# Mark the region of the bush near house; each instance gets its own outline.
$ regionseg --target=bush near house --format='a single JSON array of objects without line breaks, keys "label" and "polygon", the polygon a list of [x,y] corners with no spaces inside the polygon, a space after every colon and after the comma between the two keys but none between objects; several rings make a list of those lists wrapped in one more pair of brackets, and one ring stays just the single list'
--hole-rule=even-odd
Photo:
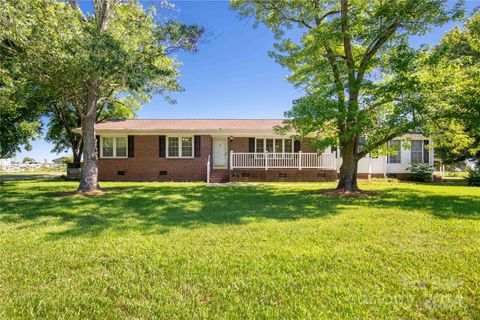
[{"label": "bush near house", "polygon": [[480,168],[472,169],[474,168],[469,168],[468,173],[467,181],[469,185],[476,186],[480,186]]},{"label": "bush near house", "polygon": [[432,182],[432,177],[434,170],[433,166],[429,164],[425,163],[412,163],[411,167],[407,168],[408,171],[409,169],[409,173],[408,177],[410,181],[427,182]]}]

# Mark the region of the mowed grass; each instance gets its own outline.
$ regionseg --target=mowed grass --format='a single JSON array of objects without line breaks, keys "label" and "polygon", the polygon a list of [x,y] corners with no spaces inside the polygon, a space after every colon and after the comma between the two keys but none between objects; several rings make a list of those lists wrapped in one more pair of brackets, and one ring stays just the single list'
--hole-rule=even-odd
[{"label": "mowed grass", "polygon": [[395,318],[414,319],[433,318],[454,319],[480,319],[480,189],[466,186],[401,183],[361,183],[361,189],[378,191],[379,196],[371,198],[329,198],[315,192],[334,184],[240,187],[207,187],[199,183],[101,183],[105,190],[118,192],[92,197],[75,196],[55,197],[55,193],[75,190],[77,183],[58,180],[28,180],[1,182],[0,241],[0,318],[72,319],[77,318],[103,319],[212,318],[248,319],[252,318],[311,319]]}]

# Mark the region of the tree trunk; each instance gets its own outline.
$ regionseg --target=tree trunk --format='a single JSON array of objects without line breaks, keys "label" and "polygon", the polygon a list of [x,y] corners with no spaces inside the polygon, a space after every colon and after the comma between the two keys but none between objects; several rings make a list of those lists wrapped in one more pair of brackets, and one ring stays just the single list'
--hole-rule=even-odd
[{"label": "tree trunk", "polygon": [[340,172],[339,181],[336,189],[346,192],[355,192],[359,191],[357,184],[357,170],[358,162],[355,158],[354,153],[355,143],[350,141],[345,144],[341,147],[341,154],[343,162],[340,168]]},{"label": "tree trunk", "polygon": [[78,153],[76,149],[72,149],[73,153],[73,163],[79,163],[81,160],[80,154]]},{"label": "tree trunk", "polygon": [[[80,142],[72,143],[73,162],[76,163],[82,162],[81,161],[81,156],[83,152],[83,143],[80,139]],[[81,123],[79,126],[81,127]]]},{"label": "tree trunk", "polygon": [[95,107],[82,117],[82,129],[83,151],[83,164],[81,172],[81,176],[80,185],[78,191],[81,192],[89,192],[97,190],[100,190],[98,183],[97,155],[95,130],[96,108]]}]

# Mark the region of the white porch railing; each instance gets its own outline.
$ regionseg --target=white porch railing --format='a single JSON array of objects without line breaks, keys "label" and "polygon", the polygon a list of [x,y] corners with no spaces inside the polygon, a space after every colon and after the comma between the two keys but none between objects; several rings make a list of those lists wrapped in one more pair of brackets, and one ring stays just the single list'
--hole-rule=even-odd
[{"label": "white porch railing", "polygon": [[263,168],[267,170],[271,168],[297,168],[301,170],[303,168],[335,169],[335,158],[333,153],[324,153],[320,154],[314,153],[304,153],[300,152],[296,153],[240,153],[231,151],[230,156],[230,169],[241,168]]}]

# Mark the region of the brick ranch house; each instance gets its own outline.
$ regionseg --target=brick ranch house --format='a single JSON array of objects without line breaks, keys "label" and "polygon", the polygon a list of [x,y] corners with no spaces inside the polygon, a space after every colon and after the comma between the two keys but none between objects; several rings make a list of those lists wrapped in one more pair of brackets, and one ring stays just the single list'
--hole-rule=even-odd
[{"label": "brick ranch house", "polygon": [[[308,139],[296,141],[287,136],[278,135],[273,128],[281,124],[282,120],[262,119],[168,119],[146,120],[136,120],[110,121],[96,124],[97,146],[99,153],[98,167],[100,180],[131,181],[207,181],[211,182],[244,181],[335,181],[342,159],[335,149],[329,148],[320,153],[310,145]],[[370,155],[360,160],[358,170],[359,178],[382,177],[394,176],[401,179],[406,177],[408,168],[413,161],[433,164],[433,151],[426,147],[433,141],[418,134],[413,133],[405,136],[411,139],[411,148],[404,148],[401,144],[401,138],[390,141],[390,145],[398,147],[397,155],[375,157]]]}]

